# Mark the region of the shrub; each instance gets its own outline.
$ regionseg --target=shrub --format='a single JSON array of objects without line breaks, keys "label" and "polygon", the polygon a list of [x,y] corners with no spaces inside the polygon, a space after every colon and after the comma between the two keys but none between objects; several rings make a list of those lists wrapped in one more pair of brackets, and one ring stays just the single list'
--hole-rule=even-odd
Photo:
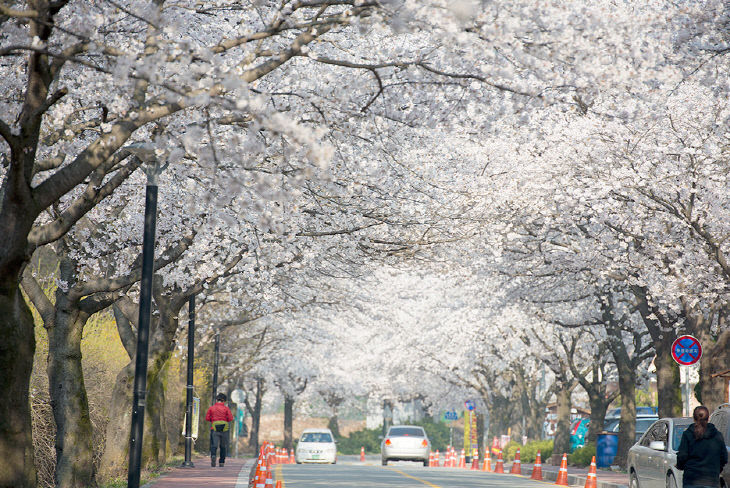
[{"label": "shrub", "polygon": [[521,462],[528,463],[534,463],[536,459],[538,450],[541,452],[541,459],[544,461],[552,455],[553,447],[553,440],[541,440],[539,441],[533,441],[529,442],[524,446],[514,441],[510,442],[505,448],[503,452],[503,457],[505,461],[510,460],[514,460],[517,449],[520,448],[521,458]]},{"label": "shrub", "polygon": [[359,454],[362,446],[367,453],[379,453],[381,439],[378,437],[383,433],[379,427],[375,429],[367,429],[351,432],[348,437],[339,437],[337,449],[340,454]]},{"label": "shrub", "polygon": [[583,447],[576,449],[573,453],[568,455],[568,460],[569,464],[579,466],[586,466],[590,465],[592,457],[596,455],[596,447],[595,443],[586,443]]}]

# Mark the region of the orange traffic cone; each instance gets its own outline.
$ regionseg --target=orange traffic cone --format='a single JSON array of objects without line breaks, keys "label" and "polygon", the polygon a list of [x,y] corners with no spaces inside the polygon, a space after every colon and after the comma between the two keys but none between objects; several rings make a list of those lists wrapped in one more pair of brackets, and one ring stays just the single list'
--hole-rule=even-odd
[{"label": "orange traffic cone", "polygon": [[283,488],[283,484],[280,480],[276,482],[276,488]]},{"label": "orange traffic cone", "polygon": [[497,473],[504,473],[502,452],[500,449],[498,452],[498,456],[494,472]]},{"label": "orange traffic cone", "polygon": [[434,458],[435,467],[440,467],[440,454],[438,449],[435,453]]},{"label": "orange traffic cone", "polygon": [[515,458],[512,465],[510,472],[510,474],[514,474],[521,475],[521,466],[520,453],[520,449],[518,448],[516,452]]},{"label": "orange traffic cone", "polygon": [[265,488],[266,469],[266,465],[263,459],[263,449],[262,454],[258,461],[254,479],[255,488]]},{"label": "orange traffic cone", "polygon": [[491,471],[491,459],[489,447],[485,448],[485,456],[483,464],[482,471]]},{"label": "orange traffic cone", "polygon": [[361,447],[360,456],[360,462],[365,462],[365,452],[364,447],[365,446]]},{"label": "orange traffic cone", "polygon": [[567,454],[564,452],[559,471],[555,484],[563,486],[568,486],[567,460]]},{"label": "orange traffic cone", "polygon": [[268,466],[268,468],[266,472],[265,483],[265,488],[274,488],[274,483],[272,470],[270,466]]},{"label": "orange traffic cone", "polygon": [[543,479],[542,475],[541,458],[541,454],[538,450],[537,454],[531,477],[531,479],[535,480],[539,480],[542,481]]},{"label": "orange traffic cone", "polygon": [[429,451],[429,456],[428,467],[433,467],[434,461],[434,457],[433,452]]},{"label": "orange traffic cone", "polygon": [[295,453],[293,447],[289,453],[289,464],[296,464]]},{"label": "orange traffic cone", "polygon": [[585,484],[585,488],[597,488],[597,478],[596,469],[595,456],[593,456]]},{"label": "orange traffic cone", "polygon": [[478,455],[478,449],[473,449],[472,460],[471,470],[479,470]]}]

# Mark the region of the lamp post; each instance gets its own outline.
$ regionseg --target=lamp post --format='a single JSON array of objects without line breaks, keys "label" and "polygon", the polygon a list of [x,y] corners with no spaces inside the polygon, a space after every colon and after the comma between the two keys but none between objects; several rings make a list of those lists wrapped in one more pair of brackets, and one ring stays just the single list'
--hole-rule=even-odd
[{"label": "lamp post", "polygon": [[215,337],[214,360],[213,380],[212,397],[212,404],[216,404],[216,400],[218,385],[218,375],[219,359],[220,339],[220,335],[218,330],[216,330]]},{"label": "lamp post", "polygon": [[192,419],[193,407],[192,403],[193,399],[193,386],[194,344],[195,312],[195,294],[189,298],[188,344],[187,371],[186,402],[185,442],[185,458],[182,467],[194,467],[194,463],[191,461],[192,445]]},{"label": "lamp post", "polygon": [[147,176],[143,241],[142,252],[142,271],[138,325],[138,333],[136,353],[130,440],[129,449],[128,488],[139,488],[146,391],[148,352],[152,289],[152,283],[154,264],[154,254],[158,189],[157,178],[162,169],[156,157],[154,145],[146,143],[138,143],[126,146],[127,150],[145,163],[145,172]]}]

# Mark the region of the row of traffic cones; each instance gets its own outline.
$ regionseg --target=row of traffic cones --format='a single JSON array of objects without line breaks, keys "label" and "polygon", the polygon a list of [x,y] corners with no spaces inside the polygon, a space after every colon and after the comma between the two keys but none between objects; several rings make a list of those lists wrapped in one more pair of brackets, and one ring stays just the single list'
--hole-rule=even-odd
[{"label": "row of traffic cones", "polygon": [[[568,486],[567,459],[567,454],[564,452],[555,485],[564,486]],[[596,469],[595,456],[593,456],[584,488],[597,488],[597,474]],[[538,451],[531,475],[530,479],[542,481],[543,479],[541,457],[541,452]],[[456,452],[452,446],[446,451],[444,467],[457,467]],[[518,449],[515,456],[515,459],[510,470],[510,474],[522,475],[520,455],[520,449]],[[494,469],[494,473],[504,473],[504,463],[501,450],[499,450],[498,455]],[[490,451],[487,447],[481,471],[492,471]],[[429,466],[435,467],[439,467],[438,452],[429,454]],[[475,449],[472,458],[471,470],[479,470],[478,453]],[[462,449],[458,463],[458,467],[465,468],[465,451]]]},{"label": "row of traffic cones", "polygon": [[[278,449],[268,442],[264,442],[261,446],[254,475],[253,484],[253,488],[274,488],[272,464],[286,464],[295,463],[293,449],[290,453],[285,449]],[[283,482],[280,480],[276,482],[275,488],[283,488]]]}]

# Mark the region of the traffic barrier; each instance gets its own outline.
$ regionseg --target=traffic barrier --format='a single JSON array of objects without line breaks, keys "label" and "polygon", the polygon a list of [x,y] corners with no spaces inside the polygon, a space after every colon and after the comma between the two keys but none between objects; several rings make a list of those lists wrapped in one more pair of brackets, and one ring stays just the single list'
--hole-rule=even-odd
[{"label": "traffic barrier", "polygon": [[487,448],[485,448],[485,456],[482,468],[482,471],[491,471],[491,461],[490,450],[487,446]]},{"label": "traffic barrier", "polygon": [[532,470],[531,479],[536,480],[542,481],[543,479],[542,473],[541,458],[541,453],[542,452],[538,451],[536,456],[536,460]]},{"label": "traffic barrier", "polygon": [[521,466],[520,453],[520,449],[518,448],[515,455],[515,458],[512,465],[510,472],[510,474],[514,474],[521,475]]},{"label": "traffic barrier", "polygon": [[555,484],[562,486],[568,486],[567,460],[567,454],[564,452],[559,471]]},{"label": "traffic barrier", "polygon": [[462,449],[460,454],[458,467],[461,468],[466,468],[466,462],[465,460],[466,458],[464,449]]},{"label": "traffic barrier", "polygon": [[504,472],[504,468],[503,464],[504,464],[501,450],[498,451],[498,456],[495,468],[494,473],[499,473],[503,474]]},{"label": "traffic barrier", "polygon": [[479,458],[478,453],[478,449],[473,449],[472,455],[472,459],[471,470],[479,470],[479,466],[478,459]]},{"label": "traffic barrier", "polygon": [[594,455],[592,459],[588,474],[586,479],[585,488],[597,488],[597,481],[596,460]]},{"label": "traffic barrier", "polygon": [[360,456],[360,462],[365,462],[365,452],[364,447],[365,446],[361,447]]}]

